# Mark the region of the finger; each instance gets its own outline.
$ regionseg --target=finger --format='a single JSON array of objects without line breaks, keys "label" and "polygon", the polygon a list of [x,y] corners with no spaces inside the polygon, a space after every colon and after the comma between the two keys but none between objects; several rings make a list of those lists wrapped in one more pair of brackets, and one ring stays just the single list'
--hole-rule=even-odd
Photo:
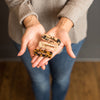
[{"label": "finger", "polygon": [[24,54],[26,50],[28,42],[29,41],[27,41],[23,39],[22,38],[21,48],[18,54],[16,55],[19,56],[20,56]]},{"label": "finger", "polygon": [[51,59],[57,54],[61,51],[64,46],[63,44],[62,46],[58,48],[59,49],[54,52],[53,53],[51,58],[46,58],[48,57],[43,58],[38,64],[38,67],[43,65],[44,64],[48,64],[48,61]]},{"label": "finger", "polygon": [[31,49],[33,48],[29,49],[28,49],[32,60],[35,56],[36,56],[33,51],[34,49],[35,48]]},{"label": "finger", "polygon": [[38,65],[40,66],[44,64],[50,60],[50,58],[46,58],[48,57],[44,58],[40,61]]},{"label": "finger", "polygon": [[31,63],[35,63],[33,62],[39,57],[36,55],[32,58]]},{"label": "finger", "polygon": [[[43,65],[47,65],[49,63],[47,62]],[[40,68],[39,64],[38,66],[37,64],[37,68]],[[42,64],[41,67],[43,66]]]},{"label": "finger", "polygon": [[41,67],[44,71],[46,67],[45,66],[45,65],[41,66]]},{"label": "finger", "polygon": [[53,53],[51,58],[48,58],[46,57],[41,60],[38,65],[40,66],[44,64],[53,58],[57,53],[56,51],[54,52]]},{"label": "finger", "polygon": [[34,42],[33,44],[31,41],[29,45],[29,42],[27,46],[31,57],[32,58],[35,56],[33,51],[35,48]]},{"label": "finger", "polygon": [[47,65],[49,63],[47,62],[44,64]]},{"label": "finger", "polygon": [[73,58],[77,58],[76,57],[72,50],[71,43],[68,43],[66,46],[66,50],[69,56]]},{"label": "finger", "polygon": [[46,62],[42,65],[40,66],[46,65],[49,63],[47,62]]},{"label": "finger", "polygon": [[[42,65],[41,66],[46,65],[49,63],[47,62],[46,62]],[[38,63],[38,67],[40,67],[39,65]]]},{"label": "finger", "polygon": [[31,58],[32,60],[34,56],[35,56],[32,51],[33,50],[29,51],[30,53]]},{"label": "finger", "polygon": [[43,58],[44,57],[38,57],[34,62],[32,65],[32,67],[36,67],[38,64]]}]

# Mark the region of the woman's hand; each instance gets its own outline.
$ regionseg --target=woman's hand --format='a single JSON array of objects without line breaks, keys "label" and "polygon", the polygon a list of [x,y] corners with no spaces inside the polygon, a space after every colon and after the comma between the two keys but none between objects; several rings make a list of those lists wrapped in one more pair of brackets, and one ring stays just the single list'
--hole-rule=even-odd
[{"label": "woman's hand", "polygon": [[[61,43],[59,47],[56,51],[53,52],[53,54],[52,58],[42,58],[41,60],[41,57],[38,57],[37,60],[34,61],[35,57],[33,57],[32,62],[33,63],[32,66],[34,67],[38,65],[38,67],[47,62],[51,59],[62,50],[65,45],[66,49],[66,50],[70,57],[75,58],[76,58],[72,50],[71,45],[71,41],[69,37],[69,34],[68,33],[73,24],[70,20],[66,18],[62,18],[57,25],[46,33],[47,34],[54,36],[57,38],[59,38],[61,41]],[[43,69],[45,69],[44,67]]]},{"label": "woman's hand", "polygon": [[[24,54],[26,50],[27,46],[28,48],[28,49],[30,53],[31,58],[33,58],[34,54],[33,55],[33,50],[37,47],[39,40],[40,42],[41,35],[45,33],[45,29],[44,28],[39,22],[36,17],[32,15],[32,16],[27,17],[24,21],[24,24],[26,28],[25,33],[23,35],[22,39],[21,48],[17,56],[20,56]],[[45,64],[47,64],[46,62]]]}]

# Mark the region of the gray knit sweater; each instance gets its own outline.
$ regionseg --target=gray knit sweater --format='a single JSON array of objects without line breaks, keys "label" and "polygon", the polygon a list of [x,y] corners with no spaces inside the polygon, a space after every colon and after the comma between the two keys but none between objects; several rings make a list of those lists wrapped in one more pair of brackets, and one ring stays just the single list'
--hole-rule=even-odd
[{"label": "gray knit sweater", "polygon": [[59,17],[66,17],[70,19],[74,24],[74,25],[71,29],[69,33],[70,38],[72,43],[77,43],[81,40],[85,38],[87,35],[87,15],[88,9],[92,3],[94,1],[92,0],[5,0],[5,1],[9,8],[9,18],[8,27],[8,31],[10,38],[14,40],[16,42],[20,44],[21,44],[21,39],[25,31],[25,29],[22,23],[22,22],[24,19],[26,17],[33,14],[36,15],[41,24],[43,25],[46,30],[47,31],[54,27],[59,20]]}]

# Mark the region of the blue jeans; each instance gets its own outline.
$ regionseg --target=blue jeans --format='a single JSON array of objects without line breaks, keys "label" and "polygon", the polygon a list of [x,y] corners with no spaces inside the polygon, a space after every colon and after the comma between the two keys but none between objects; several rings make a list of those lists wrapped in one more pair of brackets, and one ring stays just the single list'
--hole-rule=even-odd
[{"label": "blue jeans", "polygon": [[[20,57],[26,68],[29,75],[31,79],[32,84],[32,88],[35,96],[35,100],[50,100],[50,88],[51,90],[52,96],[52,100],[64,100],[65,97],[69,87],[70,79],[70,75],[73,67],[74,61],[75,63],[76,58],[71,58],[67,53],[66,50],[66,48],[64,47],[61,53],[56,55],[55,57],[50,60],[46,66],[46,69],[44,70],[43,71],[41,67],[39,68],[35,67],[35,68],[32,67],[30,54],[29,53],[28,48],[27,48],[25,53],[21,56]],[[72,48],[73,51],[77,58],[77,56],[78,54],[80,49],[86,38],[77,43],[76,44],[74,43],[71,44]],[[12,40],[14,44],[16,49],[18,53],[19,51],[21,47],[21,46],[22,45],[18,44]],[[52,83],[50,86],[50,73],[51,75],[52,79]]]}]

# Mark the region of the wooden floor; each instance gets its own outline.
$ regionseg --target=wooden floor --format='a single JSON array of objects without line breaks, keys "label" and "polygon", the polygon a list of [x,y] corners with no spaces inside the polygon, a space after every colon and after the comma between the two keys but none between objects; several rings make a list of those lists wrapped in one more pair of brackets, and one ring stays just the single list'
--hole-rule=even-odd
[{"label": "wooden floor", "polygon": [[[28,74],[26,69],[25,68],[23,63],[19,62],[0,62],[0,100],[35,100],[34,93],[32,91],[30,78]],[[100,62],[75,62],[73,70],[71,76],[71,81],[69,90],[67,95],[66,96],[66,100],[100,100]]]}]

